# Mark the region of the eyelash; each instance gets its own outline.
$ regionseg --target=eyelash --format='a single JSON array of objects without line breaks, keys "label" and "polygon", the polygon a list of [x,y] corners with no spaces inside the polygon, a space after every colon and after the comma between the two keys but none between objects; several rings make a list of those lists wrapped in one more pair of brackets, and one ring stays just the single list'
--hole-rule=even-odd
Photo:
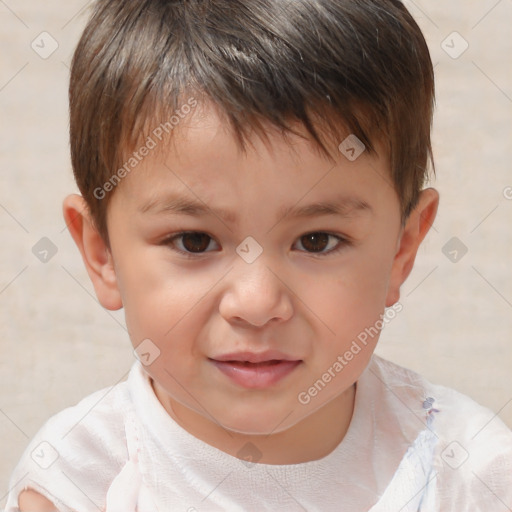
[{"label": "eyelash", "polygon": [[[303,234],[297,239],[299,240],[306,236],[314,234],[316,235],[320,234],[324,234],[337,239],[339,242],[336,247],[326,252],[316,252],[300,251],[315,257],[323,257],[328,255],[335,254],[347,247],[352,245],[352,241],[347,238],[329,232],[319,231],[314,231]],[[173,245],[174,241],[181,238],[186,235],[200,234],[208,236],[211,240],[215,240],[207,233],[199,231],[184,231],[175,234],[165,239],[161,243],[161,245],[169,246],[172,250],[181,254],[189,258],[198,258],[211,251],[198,252],[196,253],[185,251],[177,248]]]}]

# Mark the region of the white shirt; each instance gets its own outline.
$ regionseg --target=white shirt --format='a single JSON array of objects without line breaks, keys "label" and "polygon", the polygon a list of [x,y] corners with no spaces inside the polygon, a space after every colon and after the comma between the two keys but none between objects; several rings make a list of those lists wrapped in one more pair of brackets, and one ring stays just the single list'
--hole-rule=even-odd
[{"label": "white shirt", "polygon": [[[289,465],[267,465],[240,460],[194,437],[172,419],[156,398],[148,376],[139,362],[134,363],[127,381],[88,396],[75,406],[64,410],[47,421],[28,446],[12,475],[6,512],[17,512],[17,496],[25,488],[32,488],[53,502],[61,512],[188,512],[215,511],[246,512],[250,511],[445,512],[505,512],[512,508],[512,433],[495,414],[454,390],[431,384],[419,375],[374,355],[357,383],[354,413],[346,436],[331,453],[319,460]],[[249,456],[255,447],[247,446]]]}]

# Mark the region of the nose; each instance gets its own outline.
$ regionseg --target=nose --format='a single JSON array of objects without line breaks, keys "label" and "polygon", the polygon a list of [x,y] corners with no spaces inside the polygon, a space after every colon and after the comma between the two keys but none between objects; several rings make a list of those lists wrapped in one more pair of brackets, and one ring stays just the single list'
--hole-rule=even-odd
[{"label": "nose", "polygon": [[293,306],[291,298],[291,292],[276,271],[271,269],[261,255],[257,260],[249,264],[242,260],[237,261],[233,270],[228,274],[229,280],[223,294],[219,307],[220,314],[230,323],[247,327],[262,327],[271,322],[283,322],[289,319],[293,313]]}]

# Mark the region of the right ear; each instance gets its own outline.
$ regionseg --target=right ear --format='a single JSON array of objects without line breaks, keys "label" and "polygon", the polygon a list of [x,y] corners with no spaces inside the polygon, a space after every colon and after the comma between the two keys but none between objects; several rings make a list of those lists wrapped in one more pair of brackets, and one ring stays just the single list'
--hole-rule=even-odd
[{"label": "right ear", "polygon": [[65,198],[63,205],[63,213],[66,224],[82,256],[87,271],[95,289],[96,295],[102,306],[109,310],[117,310],[122,308],[122,300],[111,252],[107,245],[93,223],[88,207],[82,196],[74,194]]}]

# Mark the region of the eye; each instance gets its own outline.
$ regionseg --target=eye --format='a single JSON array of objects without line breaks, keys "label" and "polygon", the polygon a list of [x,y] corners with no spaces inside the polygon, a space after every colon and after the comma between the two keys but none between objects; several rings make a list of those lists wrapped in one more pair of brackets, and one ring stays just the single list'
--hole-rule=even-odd
[{"label": "eye", "polygon": [[[188,232],[181,232],[173,235],[162,242],[162,245],[169,246],[172,250],[190,257],[212,251],[211,245],[217,243],[208,234],[201,232],[190,231]],[[313,232],[304,235],[299,238],[296,244],[303,247],[298,250],[315,255],[325,255],[335,253],[344,247],[350,245],[350,241],[340,236],[324,232]]]},{"label": "eye", "polygon": [[307,252],[319,254],[327,254],[334,253],[340,250],[345,246],[349,244],[348,240],[340,236],[322,232],[314,232],[303,235],[299,238],[297,243],[301,245]]},{"label": "eye", "polygon": [[163,245],[167,245],[178,252],[188,255],[193,254],[201,254],[207,251],[208,248],[214,240],[208,235],[206,233],[198,232],[184,232],[173,235],[172,237],[168,238],[162,242]]}]

